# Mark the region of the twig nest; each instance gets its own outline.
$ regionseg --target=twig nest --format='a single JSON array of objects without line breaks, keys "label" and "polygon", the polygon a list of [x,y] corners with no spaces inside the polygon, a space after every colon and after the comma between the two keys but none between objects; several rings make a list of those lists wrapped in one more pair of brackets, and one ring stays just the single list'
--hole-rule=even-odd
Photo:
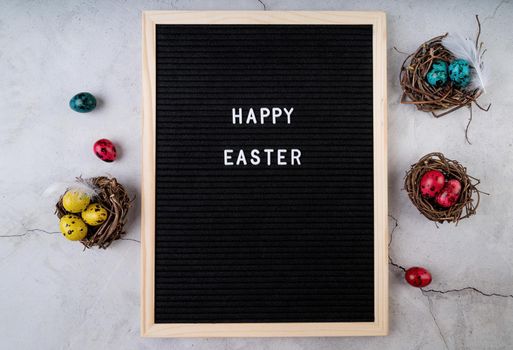
[{"label": "twig nest", "polygon": [[436,117],[440,117],[465,106],[469,106],[473,103],[477,104],[476,100],[482,94],[482,90],[478,89],[466,89],[466,84],[446,83],[442,83],[444,78],[441,70],[435,69],[442,65],[449,65],[455,58],[453,54],[442,45],[442,40],[448,35],[446,34],[431,39],[424,43],[413,53],[407,57],[403,63],[400,73],[400,82],[403,92],[401,99],[401,103],[406,104],[413,104],[420,110],[426,112],[430,112]]},{"label": "twig nest", "polygon": [[[84,186],[91,187],[94,194],[90,200],[92,204],[88,205],[83,212],[75,215],[82,216],[83,221],[87,224],[87,235],[79,241],[87,248],[95,246],[105,249],[114,241],[120,238],[125,233],[124,227],[131,201],[124,187],[114,178],[110,178],[102,176],[87,179],[77,178],[77,182]],[[62,195],[56,205],[56,214],[60,219],[70,214],[63,204],[63,199],[67,192]]]},{"label": "twig nest", "polygon": [[[481,181],[467,174],[467,170],[458,161],[447,159],[442,153],[430,153],[420,159],[417,163],[413,164],[407,173],[404,180],[404,185],[409,197],[413,204],[419,211],[423,215],[430,220],[440,223],[447,222],[457,223],[462,219],[468,218],[476,213],[480,198],[480,192],[476,187]],[[443,184],[440,183],[440,176],[443,177]],[[426,182],[429,188],[425,188]]]}]

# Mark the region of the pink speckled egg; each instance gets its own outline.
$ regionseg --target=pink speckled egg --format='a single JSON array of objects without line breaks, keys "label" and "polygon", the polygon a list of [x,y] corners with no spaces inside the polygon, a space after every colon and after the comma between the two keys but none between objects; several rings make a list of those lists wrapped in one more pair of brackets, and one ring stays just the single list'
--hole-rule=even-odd
[{"label": "pink speckled egg", "polygon": [[106,162],[112,162],[116,159],[117,155],[116,148],[115,146],[110,140],[106,139],[100,139],[94,143],[93,150],[97,157]]},{"label": "pink speckled egg", "polygon": [[434,198],[439,191],[444,187],[445,182],[445,178],[443,174],[439,171],[435,170],[430,170],[423,175],[420,182],[420,191],[423,196],[430,198]]},{"label": "pink speckled egg", "polygon": [[461,189],[461,183],[455,179],[450,179],[446,184],[440,192],[436,196],[436,203],[445,208],[448,208],[454,205],[458,200],[460,195]]}]

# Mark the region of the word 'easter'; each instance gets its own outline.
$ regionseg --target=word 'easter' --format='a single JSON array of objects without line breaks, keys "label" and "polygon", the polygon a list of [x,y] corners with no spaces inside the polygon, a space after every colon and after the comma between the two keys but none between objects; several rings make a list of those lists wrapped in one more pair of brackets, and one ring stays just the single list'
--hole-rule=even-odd
[{"label": "word 'easter'", "polygon": [[[248,151],[231,149],[224,149],[224,166],[246,166],[250,165],[254,166],[263,165],[269,166],[273,165],[284,166],[288,165],[297,166],[301,166],[301,152],[298,148],[288,149],[281,149],[266,148],[262,149],[252,149]],[[246,112],[241,108],[232,108],[232,124],[237,125],[249,124],[260,125],[267,123],[277,124],[278,122],[290,125],[292,121],[292,114],[295,108],[264,107],[255,109],[251,108]]]},{"label": "word 'easter'", "polygon": [[[224,149],[224,165],[257,165],[264,164],[268,166],[275,164],[280,166],[289,165],[301,165],[300,157],[302,152],[298,149],[291,149],[290,152],[286,149],[263,149],[263,152],[257,149],[252,149],[247,156],[243,149],[239,150],[237,155],[235,157],[233,149]],[[261,154],[265,152],[265,155]]]}]

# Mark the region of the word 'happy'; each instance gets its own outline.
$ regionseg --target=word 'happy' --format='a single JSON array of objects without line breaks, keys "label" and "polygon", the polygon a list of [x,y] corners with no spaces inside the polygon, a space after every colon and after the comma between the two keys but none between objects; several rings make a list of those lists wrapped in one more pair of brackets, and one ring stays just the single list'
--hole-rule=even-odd
[{"label": "word 'happy'", "polygon": [[[301,166],[301,152],[298,148],[288,149],[281,149],[266,148],[262,149],[253,149],[246,151],[242,149],[235,150],[229,149],[224,149],[224,166],[230,166],[265,165],[269,166],[273,165],[284,166],[288,165],[297,166]],[[273,107],[271,108],[264,107],[257,109],[250,108],[245,114],[242,108],[232,108],[232,125],[263,125],[267,123],[275,125],[280,123],[290,125],[292,120],[292,114],[295,108],[285,108]]]},{"label": "word 'happy'", "polygon": [[258,110],[258,117],[253,108],[250,108],[244,119],[242,107],[237,109],[232,108],[232,124],[264,124],[268,122],[267,117],[272,124],[277,124],[278,118],[285,117],[287,124],[291,124],[291,116],[294,108],[286,109],[288,108],[280,108],[276,107],[270,108],[263,107]]}]

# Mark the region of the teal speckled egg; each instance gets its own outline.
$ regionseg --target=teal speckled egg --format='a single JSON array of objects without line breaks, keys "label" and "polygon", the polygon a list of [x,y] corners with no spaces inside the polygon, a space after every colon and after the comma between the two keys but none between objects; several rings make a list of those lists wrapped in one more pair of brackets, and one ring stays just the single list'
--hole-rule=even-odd
[{"label": "teal speckled egg", "polygon": [[91,93],[85,92],[80,92],[71,98],[69,105],[71,109],[77,112],[81,113],[85,113],[90,112],[95,109],[96,105],[96,99]]},{"label": "teal speckled egg", "polygon": [[460,59],[456,59],[450,63],[448,71],[449,71],[449,77],[452,82],[457,86],[463,88],[468,86],[471,80],[471,68],[469,64],[466,60]]},{"label": "teal speckled egg", "polygon": [[431,86],[438,87],[445,85],[448,79],[447,64],[446,62],[439,60],[433,61],[433,63],[431,68],[425,77],[427,81]]}]

